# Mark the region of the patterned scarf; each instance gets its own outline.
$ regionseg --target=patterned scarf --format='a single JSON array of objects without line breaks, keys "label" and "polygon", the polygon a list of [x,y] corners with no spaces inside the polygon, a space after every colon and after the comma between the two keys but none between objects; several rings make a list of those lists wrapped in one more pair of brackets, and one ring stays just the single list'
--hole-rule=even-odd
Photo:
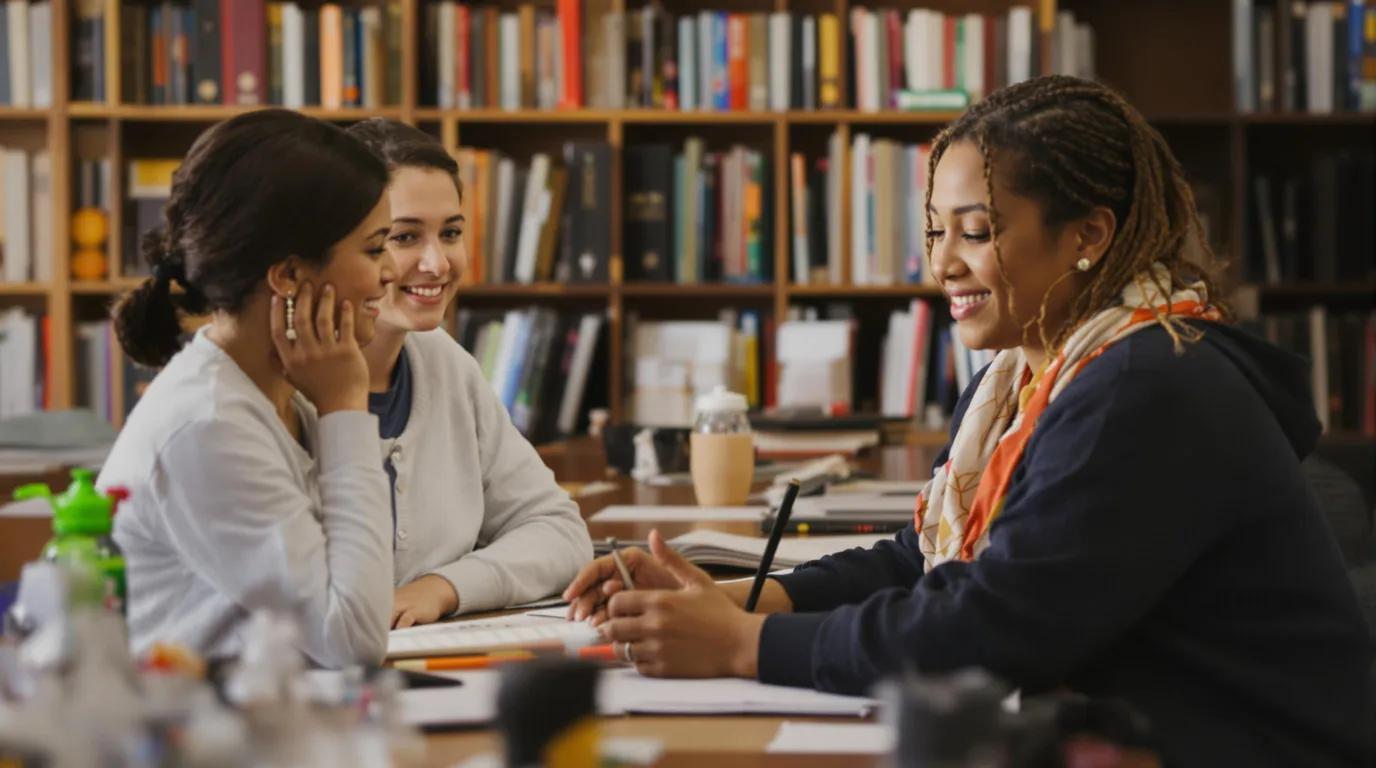
[{"label": "patterned scarf", "polygon": [[[1075,330],[1041,374],[1029,378],[1027,362],[1020,348],[1000,350],[986,372],[971,399],[949,451],[948,459],[918,497],[914,518],[926,570],[953,559],[971,561],[988,546],[988,531],[1000,512],[1011,478],[1042,413],[1087,364],[1111,345],[1162,320],[1168,303],[1172,317],[1217,320],[1221,314],[1209,305],[1205,286],[1199,282],[1164,299],[1159,286],[1170,286],[1170,275],[1163,265],[1154,264],[1151,273],[1142,273],[1123,290],[1120,304],[1101,311]],[[1015,414],[1011,405],[1020,404]]]}]

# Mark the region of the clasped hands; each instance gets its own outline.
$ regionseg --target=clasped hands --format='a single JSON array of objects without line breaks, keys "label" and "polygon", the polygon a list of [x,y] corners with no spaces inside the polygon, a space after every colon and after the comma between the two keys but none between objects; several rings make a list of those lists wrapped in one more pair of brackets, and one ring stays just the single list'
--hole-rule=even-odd
[{"label": "clasped hands", "polygon": [[[637,587],[627,591],[611,556],[600,557],[583,568],[562,595],[569,602],[568,619],[589,622],[614,643],[618,657],[631,661],[641,674],[665,677],[756,677],[759,640],[766,613],[747,613],[742,609],[750,584],[717,585],[710,576],[667,545],[657,530],[649,535],[650,552],[631,547],[619,553]],[[786,594],[777,583],[770,582],[765,604],[777,610],[788,610]]]}]

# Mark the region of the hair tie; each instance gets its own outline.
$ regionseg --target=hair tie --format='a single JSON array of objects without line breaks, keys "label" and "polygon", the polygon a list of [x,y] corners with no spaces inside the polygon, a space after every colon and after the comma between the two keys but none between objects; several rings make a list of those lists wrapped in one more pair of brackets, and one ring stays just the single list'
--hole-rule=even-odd
[{"label": "hair tie", "polygon": [[156,263],[152,270],[153,277],[158,281],[165,284],[170,284],[175,281],[185,285],[187,281],[184,264],[180,260],[169,258]]}]

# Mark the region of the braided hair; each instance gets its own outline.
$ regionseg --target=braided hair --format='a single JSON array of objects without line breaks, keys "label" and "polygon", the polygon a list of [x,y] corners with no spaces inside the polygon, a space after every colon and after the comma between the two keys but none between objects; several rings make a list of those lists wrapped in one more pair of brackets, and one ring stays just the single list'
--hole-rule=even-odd
[{"label": "braided hair", "polygon": [[[1055,227],[1086,215],[1095,207],[1104,206],[1113,211],[1117,225],[1113,239],[1086,288],[1072,299],[1066,323],[1049,338],[1043,323],[1049,291],[1037,313],[1024,324],[1024,338],[1035,324],[1044,349],[1054,352],[1082,322],[1118,302],[1128,282],[1152,278],[1152,264],[1163,264],[1171,284],[1155,286],[1164,294],[1201,281],[1216,308],[1226,312],[1217,299],[1215,261],[1196,213],[1194,197],[1180,165],[1160,134],[1123,97],[1103,84],[1067,76],[1048,76],[1025,81],[996,91],[973,106],[935,138],[930,152],[926,201],[929,206],[935,169],[947,148],[959,141],[973,141],[982,155],[993,248],[1004,286],[1012,293],[998,239],[1000,224],[994,197],[995,160],[1007,167],[1000,169],[1011,190],[1042,205],[1044,226]],[[1161,311],[1161,323],[1176,341],[1198,339],[1198,331],[1170,316],[1168,307]],[[932,231],[931,212],[927,207],[927,230]],[[1189,252],[1193,244],[1199,248],[1196,260]]]}]

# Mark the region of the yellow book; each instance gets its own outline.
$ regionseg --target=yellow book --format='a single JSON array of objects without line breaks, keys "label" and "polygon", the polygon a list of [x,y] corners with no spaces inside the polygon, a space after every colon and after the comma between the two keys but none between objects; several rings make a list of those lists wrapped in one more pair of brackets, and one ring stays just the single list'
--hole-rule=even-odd
[{"label": "yellow book", "polygon": [[181,158],[155,159],[143,158],[130,161],[128,167],[129,197],[136,199],[164,198],[169,196],[174,172],[180,166]]},{"label": "yellow book", "polygon": [[840,52],[841,48],[839,23],[836,14],[820,14],[818,30],[819,106],[824,109],[839,108],[841,100],[840,83]]}]

